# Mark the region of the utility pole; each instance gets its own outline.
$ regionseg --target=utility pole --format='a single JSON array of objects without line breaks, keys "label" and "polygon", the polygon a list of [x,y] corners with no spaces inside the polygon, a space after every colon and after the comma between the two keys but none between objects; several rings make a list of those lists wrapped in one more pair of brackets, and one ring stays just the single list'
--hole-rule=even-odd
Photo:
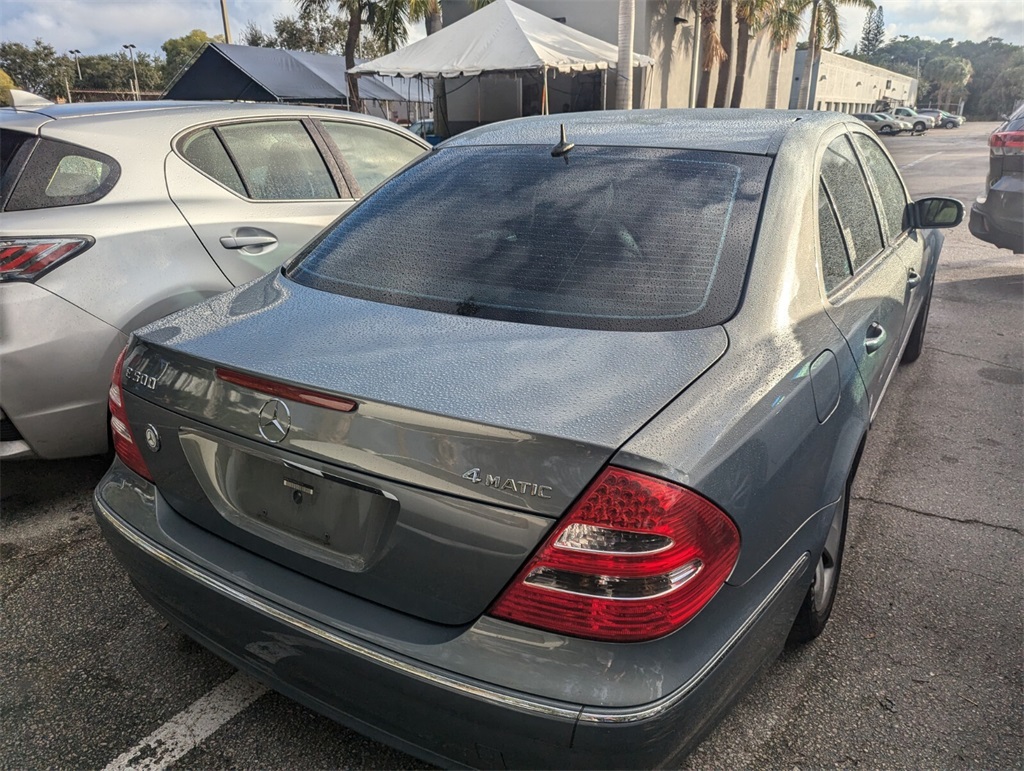
[{"label": "utility pole", "polygon": [[136,48],[135,44],[129,43],[122,46],[123,48],[128,50],[131,58],[133,75],[135,101],[140,101],[139,85],[138,80],[134,52]]},{"label": "utility pole", "polygon": [[82,76],[79,59],[79,56],[82,52],[78,49],[72,49],[68,52],[74,56],[75,61],[79,80],[80,81],[82,80]]},{"label": "utility pole", "polygon": [[226,2],[226,0],[220,0],[224,31],[225,41],[227,44],[231,44],[231,37],[228,13]]}]

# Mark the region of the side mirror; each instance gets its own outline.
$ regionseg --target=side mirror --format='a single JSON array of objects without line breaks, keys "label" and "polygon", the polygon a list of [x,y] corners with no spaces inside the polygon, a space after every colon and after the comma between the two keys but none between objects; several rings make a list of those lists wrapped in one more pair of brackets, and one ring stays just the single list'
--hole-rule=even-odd
[{"label": "side mirror", "polygon": [[912,204],[914,211],[916,227],[921,228],[954,228],[962,222],[964,215],[964,205],[956,199],[940,197],[930,197],[919,200]]}]

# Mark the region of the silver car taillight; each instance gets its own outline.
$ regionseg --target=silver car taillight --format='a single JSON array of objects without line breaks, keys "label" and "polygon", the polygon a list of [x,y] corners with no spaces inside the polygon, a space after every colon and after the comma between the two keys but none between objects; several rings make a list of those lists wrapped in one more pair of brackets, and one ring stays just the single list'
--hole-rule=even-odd
[{"label": "silver car taillight", "polygon": [[70,237],[12,237],[0,238],[0,281],[20,280],[25,281],[33,281],[51,269],[88,249],[95,242],[92,238],[84,236]]}]

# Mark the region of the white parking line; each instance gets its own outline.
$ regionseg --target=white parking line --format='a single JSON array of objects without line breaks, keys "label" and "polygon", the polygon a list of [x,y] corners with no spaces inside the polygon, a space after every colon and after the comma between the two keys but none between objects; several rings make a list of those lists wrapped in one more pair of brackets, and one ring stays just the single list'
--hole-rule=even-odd
[{"label": "white parking line", "polygon": [[159,771],[166,768],[191,750],[266,692],[268,688],[254,679],[240,672],[236,673],[171,719],[135,746],[114,760],[106,767],[105,771],[124,771],[131,770]]},{"label": "white parking line", "polygon": [[899,168],[902,170],[909,169],[924,161],[941,154],[941,151],[939,151],[922,157],[915,160],[910,163]]}]

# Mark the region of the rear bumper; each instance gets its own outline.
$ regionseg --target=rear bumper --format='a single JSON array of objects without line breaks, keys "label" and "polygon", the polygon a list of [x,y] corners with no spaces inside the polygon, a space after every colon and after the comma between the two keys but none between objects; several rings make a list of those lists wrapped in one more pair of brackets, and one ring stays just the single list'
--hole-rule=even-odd
[{"label": "rear bumper", "polygon": [[[1011,249],[1016,253],[1024,253],[1024,196],[1012,196],[1012,200],[995,202],[991,195],[974,203],[970,211],[969,230],[975,237],[1001,248]],[[1009,193],[1001,198],[1011,198]]]},{"label": "rear bumper", "polygon": [[[657,767],[677,759],[697,742],[761,666],[773,660],[780,650],[810,580],[808,553],[787,551],[778,571],[762,570],[766,590],[721,647],[694,669],[692,676],[658,700],[630,707],[610,707],[553,699],[491,683],[465,673],[472,655],[493,659],[496,679],[516,680],[501,649],[510,644],[497,621],[482,619],[468,630],[454,629],[420,647],[420,657],[408,656],[410,634],[397,636],[389,642],[379,634],[356,635],[331,619],[297,608],[289,596],[257,590],[251,572],[225,576],[196,559],[185,546],[154,538],[130,521],[145,511],[167,506],[152,485],[136,484],[117,462],[97,489],[93,504],[103,532],[142,595],[178,627],[220,656],[297,701],[367,735],[432,762],[447,766],[600,768]],[[596,679],[608,692],[616,689],[614,646],[605,660],[578,660],[569,674],[575,679]],[[535,634],[529,664],[538,669],[563,665]],[[647,662],[651,678],[665,676],[661,661]],[[222,543],[225,555],[235,547]]]},{"label": "rear bumper", "polygon": [[114,360],[126,341],[126,335],[47,290],[28,282],[10,282],[0,287],[0,360],[0,390],[3,412],[17,438],[0,442],[0,458],[7,460],[26,457],[61,458],[104,453],[107,448],[107,389]]}]

